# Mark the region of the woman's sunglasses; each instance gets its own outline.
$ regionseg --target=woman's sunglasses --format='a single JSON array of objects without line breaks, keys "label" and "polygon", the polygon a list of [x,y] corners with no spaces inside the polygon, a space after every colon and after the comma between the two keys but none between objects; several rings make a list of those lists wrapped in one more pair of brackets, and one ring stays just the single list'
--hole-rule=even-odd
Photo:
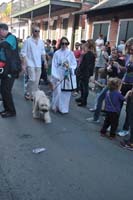
[{"label": "woman's sunglasses", "polygon": [[68,43],[66,42],[62,42],[61,45],[68,45]]}]

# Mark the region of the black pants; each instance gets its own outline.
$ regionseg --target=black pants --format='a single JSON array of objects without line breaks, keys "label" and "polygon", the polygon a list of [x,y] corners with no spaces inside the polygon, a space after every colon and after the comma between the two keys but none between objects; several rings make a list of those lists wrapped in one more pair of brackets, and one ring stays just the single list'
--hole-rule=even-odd
[{"label": "black pants", "polygon": [[106,115],[103,126],[101,130],[101,133],[106,134],[106,131],[109,126],[111,126],[110,132],[110,136],[115,136],[118,125],[119,119],[119,114],[115,112],[107,112]]},{"label": "black pants", "polygon": [[44,61],[42,64],[41,71],[41,77],[39,77],[45,81],[48,81],[47,72],[47,71],[44,65]]},{"label": "black pants", "polygon": [[130,143],[132,143],[133,145],[133,116],[129,116],[129,120],[130,132]]},{"label": "black pants", "polygon": [[16,112],[12,96],[12,90],[15,79],[16,78],[12,78],[6,77],[7,78],[2,78],[1,81],[1,92],[3,103],[3,104],[5,111],[11,112],[12,113],[16,113]]},{"label": "black pants", "polygon": [[88,89],[89,78],[84,78],[86,79],[81,79],[80,82],[81,98],[81,103],[85,104],[86,106],[87,102],[88,92],[89,94]]},{"label": "black pants", "polygon": [[80,90],[80,79],[78,73],[78,66],[75,70],[76,80],[77,85],[76,92],[79,92]]},{"label": "black pants", "polygon": [[76,81],[77,85],[76,92],[79,92],[80,90],[80,81],[77,75],[76,77]]},{"label": "black pants", "polygon": [[[132,89],[132,84],[123,84],[121,90],[122,95],[125,96],[128,91]],[[128,114],[126,111],[126,115],[123,127],[123,130],[129,130],[129,123]]]}]

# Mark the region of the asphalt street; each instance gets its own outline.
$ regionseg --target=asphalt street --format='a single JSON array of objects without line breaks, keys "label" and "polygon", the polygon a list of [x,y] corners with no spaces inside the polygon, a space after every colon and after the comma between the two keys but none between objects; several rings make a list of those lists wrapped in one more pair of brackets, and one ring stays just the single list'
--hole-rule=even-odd
[{"label": "asphalt street", "polygon": [[[88,108],[77,107],[73,96],[71,100],[70,113],[65,115],[51,113],[52,120],[52,124],[46,124],[40,120],[36,120],[32,118],[32,102],[24,100],[23,94],[23,82],[21,79],[16,81],[13,91],[14,99],[18,116],[4,119],[0,117],[0,200],[131,200],[133,197],[133,152],[123,149],[119,145],[119,140],[122,138],[117,137],[116,141],[111,141],[107,138],[103,138],[99,135],[99,131],[103,118],[101,118],[101,123],[96,125],[87,122],[85,118],[93,116],[88,110]],[[45,147],[47,150],[39,154],[33,154],[32,149]],[[88,99],[88,107],[92,105],[94,101],[94,94],[91,92]],[[124,117],[124,110],[122,115],[121,115],[119,128],[121,127]]]}]

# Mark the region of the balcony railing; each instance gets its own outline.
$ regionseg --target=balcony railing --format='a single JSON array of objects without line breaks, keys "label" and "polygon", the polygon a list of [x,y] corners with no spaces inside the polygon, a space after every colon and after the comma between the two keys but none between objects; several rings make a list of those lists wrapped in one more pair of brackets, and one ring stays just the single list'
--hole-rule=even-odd
[{"label": "balcony railing", "polygon": [[34,0],[26,0],[28,1],[24,0],[13,0],[12,3],[12,13],[14,14],[21,11],[26,9],[29,8],[33,7],[35,4],[34,5]]},{"label": "balcony railing", "polygon": [[[12,0],[12,13],[15,14],[21,11],[25,10],[29,8],[31,8],[36,5],[46,1],[48,0]],[[66,1],[75,2],[79,2],[75,0],[59,0],[62,1]],[[81,2],[80,0],[78,1]]]}]

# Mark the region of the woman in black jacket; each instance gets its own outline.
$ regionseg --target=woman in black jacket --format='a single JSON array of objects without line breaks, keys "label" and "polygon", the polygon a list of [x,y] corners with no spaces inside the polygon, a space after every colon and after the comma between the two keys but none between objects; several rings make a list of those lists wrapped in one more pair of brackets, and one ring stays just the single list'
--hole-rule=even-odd
[{"label": "woman in black jacket", "polygon": [[87,105],[88,89],[88,85],[90,76],[94,75],[93,74],[95,63],[95,48],[94,44],[92,40],[88,40],[87,43],[84,44],[83,47],[85,53],[82,60],[80,65],[78,69],[78,75],[80,82],[81,97],[76,99],[76,101],[78,104],[78,106],[83,106],[83,107]]}]

